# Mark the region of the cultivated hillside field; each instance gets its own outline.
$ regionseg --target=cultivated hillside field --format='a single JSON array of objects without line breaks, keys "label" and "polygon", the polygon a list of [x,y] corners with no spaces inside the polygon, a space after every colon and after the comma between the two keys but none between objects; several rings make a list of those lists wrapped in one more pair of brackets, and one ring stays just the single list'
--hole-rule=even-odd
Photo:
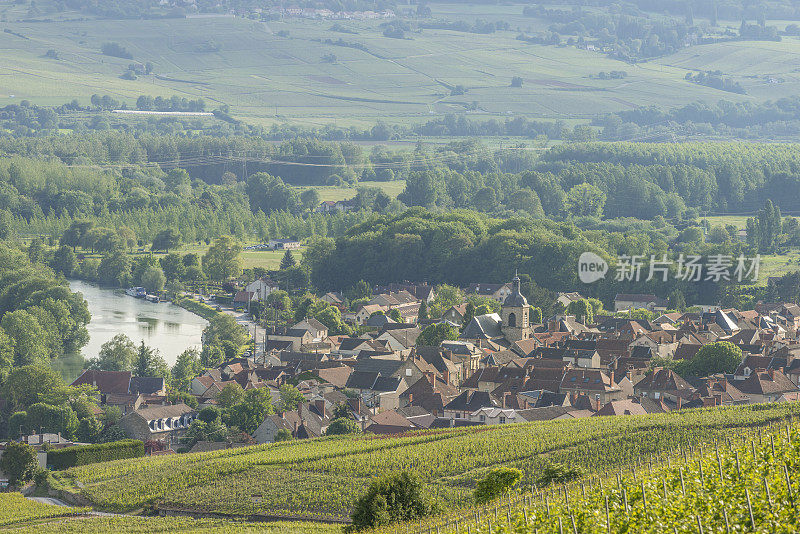
[{"label": "cultivated hillside field", "polygon": [[470,504],[475,481],[500,464],[522,469],[525,488],[536,482],[543,469],[556,463],[575,467],[588,474],[636,463],[664,451],[751,433],[764,426],[797,416],[800,405],[787,403],[676,412],[649,416],[605,417],[412,433],[401,437],[372,436],[327,438],[278,443],[209,453],[140,458],[77,467],[55,474],[65,490],[79,493],[101,509],[123,512],[163,507],[216,512],[240,517],[252,514],[279,515],[295,520],[347,519],[353,503],[375,477],[406,469],[419,473],[433,496],[448,510]]},{"label": "cultivated hillside field", "polygon": [[[60,104],[75,98],[85,104],[88,94],[108,94],[133,106],[137,95],[203,97],[209,110],[226,103],[234,116],[262,126],[289,120],[310,126],[334,123],[340,126],[373,124],[377,119],[398,123],[427,120],[432,116],[469,110],[476,116],[584,119],[603,113],[650,105],[669,107],[699,100],[755,101],[798,93],[800,77],[796,71],[800,42],[794,37],[779,43],[741,42],[696,46],[657,60],[633,65],[572,46],[531,45],[517,39],[520,30],[537,29],[542,20],[521,17],[522,5],[506,6],[500,16],[512,23],[512,30],[483,34],[431,29],[406,33],[404,40],[384,37],[379,22],[335,22],[290,19],[266,23],[227,15],[165,20],[90,20],[1,23],[0,44],[0,106],[26,99],[39,104]],[[736,95],[685,81],[685,73],[698,69],[717,69],[743,84],[749,95]],[[141,75],[136,81],[118,78],[131,62],[154,64],[154,75]],[[455,6],[441,5],[436,8],[443,18],[471,20],[486,18],[478,7],[454,17]],[[133,60],[101,55],[100,46],[113,40],[132,52]],[[627,78],[600,80],[597,74],[614,70],[627,72]],[[523,88],[509,87],[513,76],[524,78]],[[451,89],[462,84],[468,93],[451,96]],[[776,80],[752,74],[766,68]],[[60,59],[44,57],[53,48]]]}]

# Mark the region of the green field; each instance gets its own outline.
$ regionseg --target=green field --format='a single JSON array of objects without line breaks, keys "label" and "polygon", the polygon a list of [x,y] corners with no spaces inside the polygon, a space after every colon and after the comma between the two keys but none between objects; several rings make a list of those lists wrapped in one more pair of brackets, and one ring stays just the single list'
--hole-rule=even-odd
[{"label": "green field", "polygon": [[151,532],[155,533],[186,532],[200,533],[221,532],[260,532],[268,534],[335,534],[341,532],[341,527],[317,523],[282,522],[256,523],[215,519],[199,520],[187,518],[122,516],[114,517],[88,516],[89,509],[57,506],[28,500],[19,493],[0,493],[0,528],[4,530],[23,533],[126,533]]},{"label": "green field", "polygon": [[143,458],[77,467],[55,474],[66,490],[80,493],[102,509],[125,511],[163,505],[241,515],[259,513],[311,519],[346,518],[354,499],[362,493],[373,478],[405,469],[419,473],[436,499],[447,509],[469,504],[475,482],[497,465],[516,466],[525,472],[524,483],[529,486],[546,466],[557,463],[575,466],[588,473],[622,467],[679,445],[706,443],[800,413],[800,405],[786,403],[676,412],[653,416],[596,418],[416,433],[403,437],[328,438],[289,442],[209,453]]},{"label": "green field", "polygon": [[[658,62],[630,65],[601,54],[566,46],[562,47],[527,44],[516,39],[517,29],[487,35],[430,29],[410,33],[406,39],[385,38],[376,22],[342,22],[354,34],[331,31],[332,21],[292,20],[264,23],[238,18],[220,16],[169,20],[104,20],[0,23],[2,27],[25,37],[0,32],[0,106],[26,99],[42,104],[60,104],[75,98],[86,104],[91,93],[108,94],[132,105],[139,94],[204,97],[210,109],[224,103],[230,105],[234,116],[262,125],[287,122],[309,125],[371,125],[378,119],[396,123],[419,122],[448,113],[462,113],[477,102],[473,117],[589,118],[598,114],[646,105],[675,106],[699,100],[754,100],[753,96],[734,95],[684,81],[687,69],[716,67],[741,77],[750,73],[743,65],[765,62],[786,79],[784,83],[765,86],[754,92],[761,98],[776,98],[797,90],[797,74],[790,71],[799,48],[795,39],[779,43],[739,43],[693,47]],[[156,74],[179,82],[143,75],[133,82],[118,78],[132,60],[100,55],[100,45],[113,40],[129,50],[137,63],[153,62]],[[622,80],[599,80],[598,71],[625,70],[629,76]],[[341,40],[365,46],[366,50],[320,43],[324,39]],[[521,17],[522,5],[503,7],[504,18]],[[466,95],[450,96],[450,87],[461,84],[469,90]],[[513,75],[524,78],[523,88],[509,88]],[[454,19],[455,5],[436,6]],[[58,51],[58,61],[43,57],[49,48]],[[219,49],[213,53],[198,51],[211,42]],[[321,61],[325,54],[335,54],[335,64]],[[737,51],[736,46],[748,46],[755,51]],[[535,25],[535,19],[518,20]]]},{"label": "green field", "polygon": [[402,192],[405,187],[405,180],[398,180],[389,182],[377,182],[367,181],[359,182],[357,187],[321,186],[308,187],[304,186],[297,187],[298,190],[311,189],[316,189],[322,201],[337,201],[351,199],[356,195],[358,187],[375,187],[379,188],[391,198],[396,198]]}]

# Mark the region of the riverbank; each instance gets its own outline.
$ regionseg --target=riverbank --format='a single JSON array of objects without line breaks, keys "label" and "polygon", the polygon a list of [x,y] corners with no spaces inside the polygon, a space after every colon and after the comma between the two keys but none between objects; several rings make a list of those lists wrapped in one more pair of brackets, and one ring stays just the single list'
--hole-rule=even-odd
[{"label": "riverbank", "polygon": [[208,310],[193,309],[170,302],[153,303],[126,295],[123,290],[102,288],[97,285],[78,280],[69,280],[71,291],[80,292],[86,300],[91,314],[91,320],[87,328],[89,335],[89,342],[81,351],[84,358],[92,358],[97,356],[103,344],[118,334],[124,334],[136,344],[143,341],[146,345],[157,348],[169,365],[173,365],[179,354],[188,349],[200,349],[202,334],[208,323]]}]

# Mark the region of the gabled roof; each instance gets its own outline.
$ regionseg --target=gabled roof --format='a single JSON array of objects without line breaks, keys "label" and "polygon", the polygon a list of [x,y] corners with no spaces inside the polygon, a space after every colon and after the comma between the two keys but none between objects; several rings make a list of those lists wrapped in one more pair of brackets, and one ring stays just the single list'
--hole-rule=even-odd
[{"label": "gabled roof", "polygon": [[626,400],[611,401],[604,405],[600,410],[595,413],[595,416],[630,415],[647,415],[648,413],[642,405],[630,399],[624,399]]},{"label": "gabled roof", "polygon": [[457,397],[447,404],[444,408],[445,410],[456,411],[473,412],[484,407],[499,407],[499,404],[492,398],[488,392],[474,391],[464,391]]},{"label": "gabled roof", "polygon": [[669,369],[658,369],[646,374],[634,387],[634,391],[660,391],[678,394],[683,397],[694,391],[693,387],[676,373]]},{"label": "gabled roof", "polygon": [[75,386],[86,384],[95,386],[101,394],[105,394],[128,395],[132,373],[129,371],[86,370],[70,385]]},{"label": "gabled roof", "polygon": [[496,313],[491,313],[474,317],[464,329],[460,336],[463,339],[492,339],[502,336],[501,325],[501,317]]},{"label": "gabled roof", "polygon": [[777,370],[764,371],[753,372],[746,380],[737,382],[737,388],[743,393],[751,395],[755,394],[760,395],[772,395],[798,391],[798,387],[785,375],[781,372]]}]

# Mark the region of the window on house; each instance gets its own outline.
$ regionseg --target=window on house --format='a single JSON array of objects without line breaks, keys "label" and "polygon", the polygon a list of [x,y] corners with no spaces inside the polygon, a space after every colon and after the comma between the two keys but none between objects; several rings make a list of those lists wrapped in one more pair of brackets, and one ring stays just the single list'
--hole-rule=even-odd
[{"label": "window on house", "polygon": [[510,313],[508,317],[508,326],[511,327],[516,327],[516,316],[514,313]]},{"label": "window on house", "polygon": [[408,368],[405,371],[406,376],[410,377],[411,375],[412,377],[412,369]]},{"label": "window on house", "polygon": [[485,422],[486,418],[486,416],[484,415],[480,415],[480,422]]},{"label": "window on house", "polygon": [[502,416],[499,418],[500,424],[504,424],[506,422],[506,418]]},{"label": "window on house", "polygon": [[654,397],[655,399],[659,399],[660,397],[660,392],[654,392]]}]

